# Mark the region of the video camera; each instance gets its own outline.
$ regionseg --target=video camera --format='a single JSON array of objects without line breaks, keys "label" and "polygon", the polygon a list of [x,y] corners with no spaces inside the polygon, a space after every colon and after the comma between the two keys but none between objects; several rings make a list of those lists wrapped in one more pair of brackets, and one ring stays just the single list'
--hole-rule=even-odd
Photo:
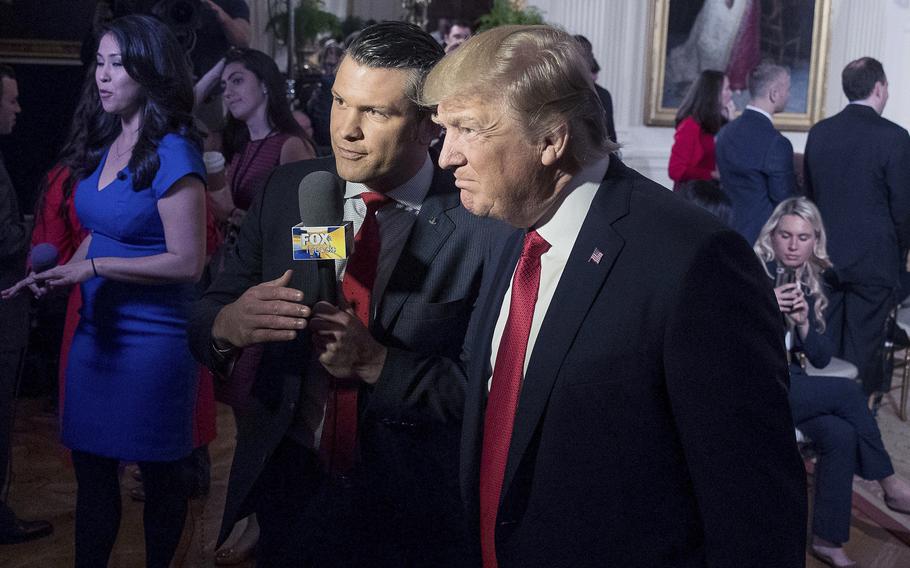
[{"label": "video camera", "polygon": [[195,47],[196,39],[196,31],[202,24],[202,8],[201,0],[118,0],[114,2],[113,11],[114,18],[131,14],[146,14],[155,16],[170,28],[186,51],[190,52]]}]

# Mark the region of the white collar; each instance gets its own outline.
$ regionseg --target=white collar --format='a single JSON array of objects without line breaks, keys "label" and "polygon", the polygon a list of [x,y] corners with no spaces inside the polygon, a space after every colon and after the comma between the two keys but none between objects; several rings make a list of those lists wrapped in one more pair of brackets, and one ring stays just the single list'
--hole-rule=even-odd
[{"label": "white collar", "polygon": [[752,105],[746,105],[745,109],[754,111],[763,115],[770,121],[773,123],[773,119],[771,114],[764,110],[760,108],[756,107]]},{"label": "white collar", "polygon": [[569,184],[564,190],[567,194],[558,208],[544,224],[534,228],[550,244],[552,249],[565,251],[566,255],[570,252],[576,240],[594,197],[605,177],[609,164],[610,157],[606,156],[584,168],[570,180]]},{"label": "white collar", "polygon": [[[403,184],[385,193],[385,195],[406,208],[412,210],[419,211],[428,193],[433,180],[434,170],[432,161],[427,153],[424,163],[415,175]],[[357,197],[363,193],[373,191],[362,183],[346,181],[345,190],[345,199]]]}]

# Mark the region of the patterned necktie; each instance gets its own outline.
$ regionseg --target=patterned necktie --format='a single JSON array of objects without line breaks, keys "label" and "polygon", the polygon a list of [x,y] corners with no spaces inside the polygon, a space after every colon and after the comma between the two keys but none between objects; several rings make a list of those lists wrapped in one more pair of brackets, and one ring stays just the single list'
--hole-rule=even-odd
[{"label": "patterned necktie", "polygon": [[480,472],[480,522],[483,568],[496,568],[495,535],[496,522],[504,475],[523,374],[527,348],[540,281],[541,269],[540,257],[551,247],[535,230],[526,234],[523,249],[513,279],[509,315],[499,344],[485,416]]},{"label": "patterned necktie", "polygon": [[[365,192],[360,195],[367,207],[366,215],[354,240],[354,251],[349,258],[342,281],[342,293],[363,324],[369,328],[372,289],[375,282],[380,246],[380,234],[375,212],[391,200],[382,194],[371,192]],[[332,379],[328,395],[323,431],[320,444],[320,454],[329,471],[334,474],[344,474],[350,471],[355,462],[358,414],[357,409],[358,382],[344,379]]]}]

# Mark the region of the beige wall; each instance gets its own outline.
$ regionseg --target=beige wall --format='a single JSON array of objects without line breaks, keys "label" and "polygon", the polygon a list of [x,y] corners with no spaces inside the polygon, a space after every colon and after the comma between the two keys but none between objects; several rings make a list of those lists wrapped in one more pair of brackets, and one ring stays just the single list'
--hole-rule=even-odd
[{"label": "beige wall", "polygon": [[[602,67],[599,82],[611,92],[614,102],[616,124],[626,163],[667,186],[670,182],[665,171],[674,134],[671,128],[645,126],[643,121],[646,84],[646,65],[649,46],[648,23],[651,0],[529,0],[529,4],[536,6],[542,10],[547,21],[561,26],[571,33],[583,33],[593,42],[596,56]],[[891,99],[883,115],[905,127],[910,127],[910,70],[906,63],[906,54],[910,53],[910,3],[906,0],[832,0],[831,27],[825,105],[825,116],[838,112],[846,102],[840,86],[840,71],[847,62],[864,55],[880,58],[889,77]],[[785,132],[798,152],[804,148],[806,133]]]}]

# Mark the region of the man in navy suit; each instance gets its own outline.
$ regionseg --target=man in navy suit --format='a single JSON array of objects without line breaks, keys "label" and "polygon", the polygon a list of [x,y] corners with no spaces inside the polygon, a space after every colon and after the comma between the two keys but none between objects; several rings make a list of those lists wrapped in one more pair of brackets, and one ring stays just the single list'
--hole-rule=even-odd
[{"label": "man in navy suit", "polygon": [[793,149],[791,143],[773,127],[772,116],[784,110],[790,95],[790,75],[786,68],[771,64],[760,64],[751,71],[748,80],[751,99],[741,116],[724,126],[718,134],[716,145],[716,159],[722,188],[732,202],[733,218],[732,227],[746,238],[751,245],[756,240],[762,227],[778,203],[794,195],[796,184],[793,163]]},{"label": "man in navy suit", "polygon": [[802,567],[805,561],[806,503],[805,474],[795,443],[787,398],[788,377],[780,316],[767,275],[742,237],[707,214],[623,165],[607,136],[604,117],[581,51],[571,36],[550,26],[501,26],[475,36],[445,58],[429,73],[421,103],[437,106],[436,120],[448,130],[439,165],[453,170],[463,205],[474,214],[506,220],[515,229],[508,240],[493,242],[469,339],[470,357],[461,453],[461,483],[473,552],[485,568],[584,567]]},{"label": "man in navy suit", "polygon": [[[335,157],[299,162],[276,168],[245,220],[237,244],[223,270],[198,304],[190,326],[190,341],[196,356],[210,367],[223,370],[240,349],[260,344],[263,350],[248,410],[242,415],[219,542],[223,542],[235,521],[255,511],[261,528],[257,566],[459,566],[464,557],[461,507],[457,487],[457,461],[465,382],[460,351],[480,285],[484,249],[497,223],[472,216],[461,206],[451,174],[436,168],[426,148],[438,131],[428,112],[413,102],[423,77],[444,52],[434,39],[414,25],[388,21],[365,29],[346,51],[332,89],[331,140]],[[352,308],[323,301],[315,264],[291,260],[291,227],[299,223],[298,186],[312,172],[337,174],[344,199],[344,220],[353,222],[358,235],[353,255],[344,267],[341,289]],[[373,274],[365,277],[361,253],[373,251]]]},{"label": "man in navy suit", "polygon": [[810,130],[806,146],[805,179],[808,196],[815,201],[822,214],[828,237],[828,249],[833,266],[827,322],[827,328],[839,355],[857,365],[866,394],[883,390],[881,355],[885,335],[884,324],[895,302],[895,292],[910,242],[910,136],[906,130],[881,116],[888,99],[888,83],[881,63],[872,58],[864,57],[848,64],[842,72],[843,89],[850,103],[839,113],[818,123]]}]

